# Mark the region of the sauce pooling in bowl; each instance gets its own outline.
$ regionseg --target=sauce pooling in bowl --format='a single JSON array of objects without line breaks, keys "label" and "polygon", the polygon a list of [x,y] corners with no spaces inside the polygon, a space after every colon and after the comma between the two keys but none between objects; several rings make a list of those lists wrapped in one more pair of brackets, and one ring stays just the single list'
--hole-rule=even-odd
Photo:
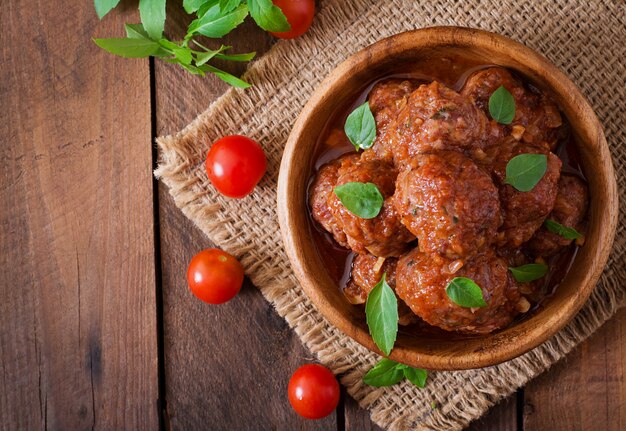
[{"label": "sauce pooling in bowl", "polygon": [[[555,290],[572,264],[578,245],[543,228],[546,217],[582,231],[588,198],[586,185],[574,143],[565,120],[547,96],[506,69],[476,63],[460,58],[443,58],[438,61],[406,67],[397,74],[382,77],[369,83],[344,106],[339,106],[320,135],[309,185],[311,230],[319,253],[331,276],[352,304],[363,304],[368,293],[383,273],[393,272],[393,288],[399,297],[400,324],[409,325],[403,330],[426,335],[452,331],[455,337],[492,332],[524,318]],[[331,190],[337,185],[352,181],[373,182],[382,191],[384,203],[380,214],[374,220],[362,220],[346,211]],[[518,154],[545,154],[548,160],[546,172],[533,191],[522,193],[503,183],[507,162]],[[346,116],[367,100],[376,119],[377,138],[372,149],[357,154],[343,130]],[[457,274],[479,280],[488,306],[478,310],[456,306],[445,294],[446,283]],[[489,95],[501,85],[510,91],[516,101],[516,116],[510,125],[499,124],[491,118],[488,108]],[[546,275],[533,282],[518,282],[508,269],[531,263],[546,264],[549,269]]]}]

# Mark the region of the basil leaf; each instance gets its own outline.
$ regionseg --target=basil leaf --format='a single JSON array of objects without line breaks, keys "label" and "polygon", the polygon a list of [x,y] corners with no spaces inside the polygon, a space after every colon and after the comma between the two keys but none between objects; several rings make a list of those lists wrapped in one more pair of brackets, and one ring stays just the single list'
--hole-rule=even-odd
[{"label": "basil leaf", "polygon": [[461,307],[472,308],[477,308],[487,306],[486,302],[484,300],[482,290],[473,280],[465,277],[456,277],[451,280],[446,288],[446,293],[450,300]]},{"label": "basil leaf", "polygon": [[563,237],[563,238],[572,240],[577,239],[584,236],[573,228],[565,226],[551,219],[547,219],[544,221],[544,225],[548,231],[555,233]]},{"label": "basil leaf", "polygon": [[222,15],[220,12],[219,5],[215,5],[210,9],[200,18],[192,21],[188,29],[187,39],[194,34],[200,34],[212,38],[218,38],[224,36],[243,22],[248,13],[248,9],[246,5],[241,5],[234,10]]},{"label": "basil leaf", "polygon": [[365,219],[370,219],[375,217],[379,214],[384,202],[384,198],[374,183],[349,182],[335,187],[334,192],[341,202],[350,212],[358,217]]},{"label": "basil leaf", "polygon": [[225,50],[229,49],[229,47],[223,45],[217,50],[208,50],[205,52],[203,52],[196,54],[195,66],[201,66],[206,63],[211,59],[215,57],[221,52]]},{"label": "basil leaf", "polygon": [[422,388],[425,386],[426,380],[428,375],[427,371],[423,369],[410,367],[403,368],[404,377],[410,381],[410,382],[419,387]]},{"label": "basil leaf", "polygon": [[511,185],[519,191],[526,192],[532,190],[543,177],[547,169],[547,156],[544,154],[521,154],[514,157],[507,163],[505,183]]},{"label": "basil leaf", "polygon": [[404,377],[403,369],[403,365],[386,358],[383,358],[371,369],[366,374],[363,379],[364,383],[371,386],[380,387],[391,386],[401,381]]},{"label": "basil leaf", "polygon": [[139,0],[139,8],[141,21],[145,30],[152,39],[160,39],[163,33],[166,16],[166,8],[165,10],[166,0]]},{"label": "basil leaf", "polygon": [[398,328],[398,308],[397,299],[393,291],[386,281],[386,273],[384,273],[379,282],[368,295],[366,303],[366,321],[371,335],[375,343],[385,355],[389,355],[396,340]]},{"label": "basil leaf", "polygon": [[241,0],[219,0],[219,4],[220,10],[223,13],[228,12],[234,9],[241,4]]},{"label": "basil leaf", "polygon": [[106,39],[93,39],[98,46],[113,54],[123,57],[130,58],[141,58],[151,56],[156,54],[160,51],[161,47],[157,42],[151,40],[130,38],[110,38]]},{"label": "basil leaf", "polygon": [[248,0],[248,7],[250,11],[250,14],[259,27],[270,32],[285,32],[291,29],[291,27],[281,9],[273,4],[272,0]]},{"label": "basil leaf", "polygon": [[548,266],[544,264],[536,264],[528,264],[516,267],[508,267],[514,277],[518,282],[528,282],[536,280],[541,278],[546,275],[548,270]]},{"label": "basil leaf", "polygon": [[201,6],[207,2],[207,0],[183,0],[183,7],[188,14],[191,14],[197,11]]},{"label": "basil leaf", "polygon": [[376,137],[376,123],[368,102],[365,102],[349,114],[344,125],[344,130],[351,143],[355,146],[356,150],[370,148],[373,144]]},{"label": "basil leaf", "polygon": [[205,64],[200,67],[200,69],[206,72],[210,72],[214,74],[219,78],[229,84],[235,87],[242,88],[247,88],[252,85],[247,82],[242,80],[226,72],[212,66]]},{"label": "basil leaf", "polygon": [[137,39],[150,39],[149,35],[146,33],[142,25],[140,24],[125,24],[125,28],[126,32],[128,38]]},{"label": "basil leaf", "polygon": [[116,7],[120,0],[94,0],[94,6],[99,19],[102,19],[106,15],[114,8]]},{"label": "basil leaf", "polygon": [[175,57],[179,60],[179,64],[183,64],[190,65],[193,59],[192,52],[190,48],[177,45],[177,44],[166,39],[160,39],[158,43],[165,48],[171,51]]},{"label": "basil leaf", "polygon": [[490,97],[489,102],[489,110],[491,117],[499,123],[506,125],[510,124],[514,118],[515,114],[515,101],[512,95],[504,86],[500,86]]}]

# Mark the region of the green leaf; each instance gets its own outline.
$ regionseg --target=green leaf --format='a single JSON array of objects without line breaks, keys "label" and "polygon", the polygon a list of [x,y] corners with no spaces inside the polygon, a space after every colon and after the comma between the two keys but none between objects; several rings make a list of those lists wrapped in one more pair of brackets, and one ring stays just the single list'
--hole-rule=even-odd
[{"label": "green leaf", "polygon": [[128,38],[137,39],[150,39],[149,35],[146,32],[141,24],[125,24],[125,28],[126,32]]},{"label": "green leaf", "polygon": [[512,95],[504,86],[500,86],[490,97],[489,102],[489,110],[491,117],[499,123],[507,125],[513,121],[515,114],[515,101]]},{"label": "green leaf", "polygon": [[344,130],[351,143],[355,146],[356,150],[370,148],[373,144],[376,137],[376,123],[368,102],[365,102],[348,115],[344,126]]},{"label": "green leaf", "polygon": [[384,202],[384,198],[374,183],[349,182],[335,187],[334,192],[346,209],[358,217],[365,219],[370,219],[375,217],[379,214]]},{"label": "green leaf", "polygon": [[259,27],[267,31],[274,32],[284,32],[289,31],[291,27],[281,9],[273,4],[272,0],[248,0],[248,5],[250,12],[250,14]]},{"label": "green leaf", "polygon": [[544,264],[527,264],[522,266],[514,267],[509,267],[509,269],[513,275],[515,279],[519,282],[528,282],[536,280],[542,278],[546,274],[548,270],[548,266]]},{"label": "green leaf", "polygon": [[166,39],[160,39],[158,43],[165,48],[171,51],[176,58],[178,59],[180,64],[190,65],[193,59],[192,52],[190,48],[177,45],[177,44]]},{"label": "green leaf", "polygon": [[391,386],[399,382],[404,378],[403,365],[389,359],[383,358],[371,369],[366,374],[363,379],[364,383],[370,386],[379,387]]},{"label": "green leaf", "polygon": [[368,295],[366,303],[366,321],[371,335],[375,343],[385,355],[389,355],[392,349],[396,339],[398,330],[398,308],[397,299],[393,291],[386,281],[386,274],[383,274],[381,279]]},{"label": "green leaf", "polygon": [[151,38],[156,40],[160,39],[163,33],[166,16],[166,0],[139,0],[139,8],[141,20],[144,28],[147,33]]},{"label": "green leaf", "polygon": [[200,67],[200,69],[206,72],[210,72],[214,74],[222,80],[235,87],[242,88],[247,88],[252,85],[226,72],[212,66],[205,64]]},{"label": "green leaf", "polygon": [[241,5],[234,10],[229,12],[224,15],[220,15],[219,5],[215,5],[201,18],[195,20],[189,25],[187,38],[194,34],[200,34],[212,38],[218,38],[224,36],[243,22],[248,13],[248,9],[246,5]]},{"label": "green leaf", "polygon": [[422,389],[425,385],[428,374],[426,370],[418,368],[407,367],[403,369],[404,377],[412,383]]},{"label": "green leaf", "polygon": [[223,14],[224,13],[228,12],[234,9],[241,4],[242,0],[219,0],[219,4],[220,10]]},{"label": "green leaf", "polygon": [[98,46],[113,54],[123,57],[130,58],[141,58],[151,56],[157,54],[162,47],[155,41],[145,39],[123,38],[109,38],[107,39],[93,39]]},{"label": "green leaf", "polygon": [[201,6],[207,2],[207,0],[183,0],[183,7],[188,14],[191,14],[197,11]]},{"label": "green leaf", "polygon": [[114,8],[116,7],[120,0],[94,0],[94,5],[97,14],[100,20],[106,15]]},{"label": "green leaf", "polygon": [[544,154],[521,154],[514,157],[507,163],[505,183],[511,185],[520,192],[527,192],[532,190],[543,177],[547,169],[547,156]]},{"label": "green leaf", "polygon": [[216,58],[223,60],[242,62],[251,60],[255,57],[256,53],[257,52],[249,52],[251,53],[231,54],[218,54],[217,53]]},{"label": "green leaf", "polygon": [[456,277],[451,280],[446,288],[446,293],[450,300],[461,307],[476,308],[487,306],[487,305],[483,297],[482,289],[471,279],[464,277]]},{"label": "green leaf", "polygon": [[559,235],[566,239],[572,240],[584,237],[584,236],[573,228],[565,226],[551,219],[547,219],[544,221],[544,225],[548,231]]}]

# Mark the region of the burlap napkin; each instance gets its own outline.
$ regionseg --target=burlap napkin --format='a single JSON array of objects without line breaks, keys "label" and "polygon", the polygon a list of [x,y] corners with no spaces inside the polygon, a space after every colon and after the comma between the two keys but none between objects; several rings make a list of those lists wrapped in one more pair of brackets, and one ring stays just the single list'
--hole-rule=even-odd
[{"label": "burlap napkin", "polygon": [[[176,204],[212,241],[240,258],[250,278],[312,351],[341,378],[349,393],[364,407],[369,409],[373,420],[383,427],[391,429],[459,429],[481,415],[491,406],[548,368],[594,331],[626,302],[625,234],[626,206],[626,124],[625,120],[626,76],[626,8],[621,0],[506,2],[492,0],[474,1],[406,1],[328,0],[323,2],[310,31],[298,40],[280,42],[249,68],[246,78],[255,85],[249,90],[229,90],[178,135],[159,138],[160,164],[155,173],[169,187]],[[569,325],[546,343],[521,357],[495,367],[461,372],[432,372],[426,388],[419,389],[406,382],[387,388],[374,388],[362,384],[362,376],[377,361],[378,357],[330,326],[309,301],[294,277],[282,246],[276,212],[276,182],[283,148],[293,123],[314,89],[328,73],[349,55],[380,39],[403,31],[433,25],[452,25],[476,27],[506,35],[542,53],[563,70],[585,93],[603,124],[614,159],[621,199],[619,227],[612,255],[597,287],[585,307]],[[222,198],[209,184],[202,164],[210,143],[221,136],[235,133],[245,134],[263,143],[268,157],[268,173],[254,194],[241,201]]]}]

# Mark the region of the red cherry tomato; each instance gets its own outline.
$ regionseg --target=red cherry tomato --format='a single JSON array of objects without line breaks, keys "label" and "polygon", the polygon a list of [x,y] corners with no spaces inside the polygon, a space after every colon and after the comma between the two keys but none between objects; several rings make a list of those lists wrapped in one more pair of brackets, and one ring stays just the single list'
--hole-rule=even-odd
[{"label": "red cherry tomato", "polygon": [[302,366],[296,370],[289,381],[288,390],[289,401],[296,412],[300,415],[309,419],[317,419],[322,418],[330,414],[337,406],[339,401],[340,393],[339,385],[335,377],[330,370],[323,366],[318,364],[308,364]]},{"label": "red cherry tomato", "polygon": [[277,32],[271,32],[271,34],[278,38],[287,39],[295,38],[305,33],[311,25],[315,10],[315,0],[273,0],[273,4],[277,6],[282,10],[288,21],[291,27],[291,29],[285,32],[275,33]]},{"label": "red cherry tomato", "polygon": [[251,193],[266,171],[266,157],[260,145],[252,139],[239,135],[233,135],[224,137],[215,142],[208,153],[205,165],[208,177],[211,182],[219,192],[226,196],[234,198],[241,198]]},{"label": "red cherry tomato", "polygon": [[194,256],[189,265],[187,273],[187,279],[189,287],[194,295],[202,301],[212,304],[220,304],[228,301],[234,297],[241,289],[244,277],[244,271],[242,266],[238,260],[231,255],[219,249],[212,248],[203,250]]}]

